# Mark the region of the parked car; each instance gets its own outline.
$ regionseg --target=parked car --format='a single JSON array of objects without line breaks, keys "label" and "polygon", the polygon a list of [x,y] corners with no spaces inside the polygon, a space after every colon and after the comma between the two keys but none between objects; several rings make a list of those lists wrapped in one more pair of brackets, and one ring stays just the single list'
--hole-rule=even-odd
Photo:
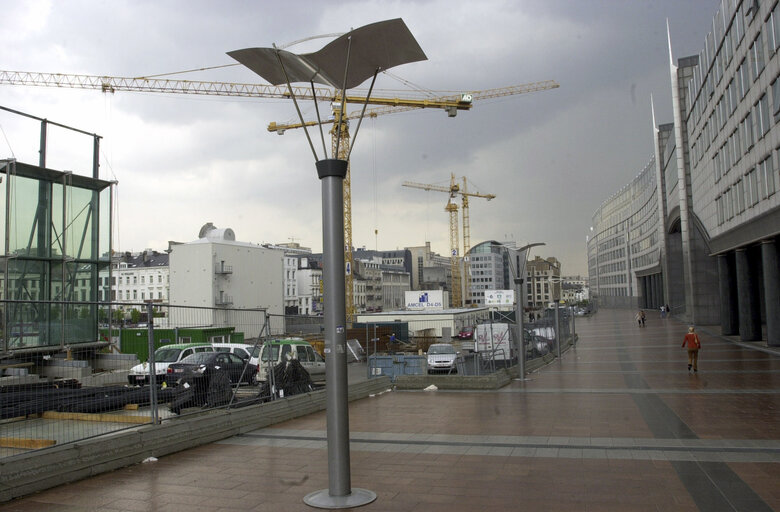
[{"label": "parked car", "polygon": [[463,327],[458,334],[458,338],[462,340],[469,340],[473,339],[474,333],[474,327],[472,326],[466,326],[468,327]]},{"label": "parked car", "polygon": [[[173,344],[165,345],[157,349],[154,353],[156,381],[158,385],[162,383],[167,373],[167,369],[170,364],[180,361],[186,357],[196,353],[205,352],[212,352],[215,350],[211,345],[203,343],[190,343],[188,344]],[[128,382],[132,385],[144,385],[149,384],[150,380],[149,362],[148,361],[131,368],[128,374]]]},{"label": "parked car", "polygon": [[257,382],[263,382],[267,380],[267,371],[269,366],[273,366],[283,361],[286,361],[288,357],[297,359],[310,375],[312,381],[325,381],[325,361],[323,357],[315,351],[310,343],[302,339],[291,339],[270,340],[264,343],[260,351],[260,360],[257,375]]},{"label": "parked car", "polygon": [[444,371],[449,372],[457,372],[457,367],[456,362],[458,354],[454,347],[450,344],[444,343],[430,345],[427,354],[427,367],[428,373],[440,372]]},{"label": "parked car", "polygon": [[216,352],[226,352],[235,354],[245,360],[249,359],[249,362],[257,366],[259,363],[259,358],[260,350],[262,345],[258,345],[237,343],[211,343]]},{"label": "parked car", "polygon": [[225,371],[228,375],[231,385],[240,385],[241,383],[254,384],[257,371],[257,366],[251,363],[235,354],[226,352],[201,352],[190,355],[178,362],[170,364],[167,369],[166,382],[170,385],[174,384],[181,378],[189,373],[202,373],[205,369]]}]

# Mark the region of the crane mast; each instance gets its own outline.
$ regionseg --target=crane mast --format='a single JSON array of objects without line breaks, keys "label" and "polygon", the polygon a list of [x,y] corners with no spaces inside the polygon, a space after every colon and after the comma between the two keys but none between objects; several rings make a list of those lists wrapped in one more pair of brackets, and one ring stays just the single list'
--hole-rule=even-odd
[{"label": "crane mast", "polygon": [[[460,267],[457,204],[454,200],[459,194],[462,199],[463,233],[463,256],[470,250],[470,238],[469,197],[476,197],[483,198],[489,201],[495,198],[495,194],[485,194],[477,192],[467,192],[467,178],[463,177],[463,189],[457,182],[454,173],[451,173],[450,187],[412,182],[403,182],[402,186],[430,191],[443,192],[449,194],[448,202],[445,208],[449,215],[450,260],[452,279],[452,305],[456,307],[466,306],[466,301],[469,292],[470,278],[467,267],[461,275]],[[466,298],[462,295],[465,288]]]}]

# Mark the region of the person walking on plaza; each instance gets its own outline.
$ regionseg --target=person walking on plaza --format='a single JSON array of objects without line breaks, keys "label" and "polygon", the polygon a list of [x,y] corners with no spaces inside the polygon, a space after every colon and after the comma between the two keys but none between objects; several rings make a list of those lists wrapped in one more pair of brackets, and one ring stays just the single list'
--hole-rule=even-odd
[{"label": "person walking on plaza", "polygon": [[645,327],[645,323],[646,317],[644,310],[640,310],[639,315],[640,315],[640,319],[641,327]]},{"label": "person walking on plaza", "polygon": [[687,346],[688,360],[688,370],[690,372],[692,368],[694,373],[698,371],[698,353],[701,347],[701,344],[698,336],[694,331],[694,327],[690,326],[681,346],[683,347]]},{"label": "person walking on plaza", "polygon": [[637,312],[635,316],[635,320],[637,321],[638,327],[640,327],[641,329],[642,325],[641,310]]}]

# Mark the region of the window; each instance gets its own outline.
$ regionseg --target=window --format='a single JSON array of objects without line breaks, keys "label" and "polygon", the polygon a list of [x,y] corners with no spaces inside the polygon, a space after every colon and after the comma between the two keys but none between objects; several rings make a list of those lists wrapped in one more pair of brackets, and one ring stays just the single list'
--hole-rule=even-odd
[{"label": "window", "polygon": [[717,221],[719,225],[723,224],[725,220],[723,204],[723,196],[719,195],[715,200],[717,216]]},{"label": "window", "polygon": [[728,105],[728,111],[730,115],[733,114],[736,109],[738,101],[736,95],[736,86],[735,84],[736,78],[732,78],[727,88],[726,94]]},{"label": "window", "polygon": [[751,207],[757,203],[759,199],[758,194],[758,185],[756,168],[753,168],[746,174],[745,179],[746,183],[745,188],[747,207]]},{"label": "window", "polygon": [[736,194],[735,203],[736,209],[735,214],[741,214],[745,209],[745,194],[744,183],[742,179],[739,179],[735,184],[735,196]]},{"label": "window", "polygon": [[753,124],[753,117],[752,112],[749,112],[745,118],[743,119],[741,128],[743,132],[743,137],[745,144],[745,150],[747,151],[754,145],[755,141],[754,131]]},{"label": "window", "polygon": [[754,121],[756,126],[757,139],[763,138],[769,130],[770,124],[768,98],[764,93],[754,107],[756,113]]},{"label": "window", "polygon": [[767,26],[768,40],[771,54],[780,47],[780,4],[776,4],[767,22]]},{"label": "window", "polygon": [[739,96],[739,100],[744,99],[750,84],[749,80],[747,63],[744,59],[740,64],[737,74],[737,84]]},{"label": "window", "polygon": [[754,81],[758,78],[765,65],[763,45],[763,41],[761,33],[759,32],[750,48],[751,71],[752,71]]},{"label": "window", "polygon": [[776,187],[773,162],[771,156],[760,162],[758,168],[759,192],[762,199],[769,197],[775,193]]}]

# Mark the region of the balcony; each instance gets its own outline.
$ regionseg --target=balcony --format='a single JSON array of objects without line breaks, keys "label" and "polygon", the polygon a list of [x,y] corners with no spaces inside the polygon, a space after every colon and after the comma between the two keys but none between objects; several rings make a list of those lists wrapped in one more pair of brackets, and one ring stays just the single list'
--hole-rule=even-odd
[{"label": "balcony", "polygon": [[216,265],[215,264],[215,268],[214,273],[218,275],[223,275],[232,274],[233,272],[232,266],[228,265],[226,265],[222,262]]},{"label": "balcony", "polygon": [[233,304],[233,300],[231,296],[221,293],[216,297],[215,298],[215,302],[214,302],[216,306],[228,306]]}]

